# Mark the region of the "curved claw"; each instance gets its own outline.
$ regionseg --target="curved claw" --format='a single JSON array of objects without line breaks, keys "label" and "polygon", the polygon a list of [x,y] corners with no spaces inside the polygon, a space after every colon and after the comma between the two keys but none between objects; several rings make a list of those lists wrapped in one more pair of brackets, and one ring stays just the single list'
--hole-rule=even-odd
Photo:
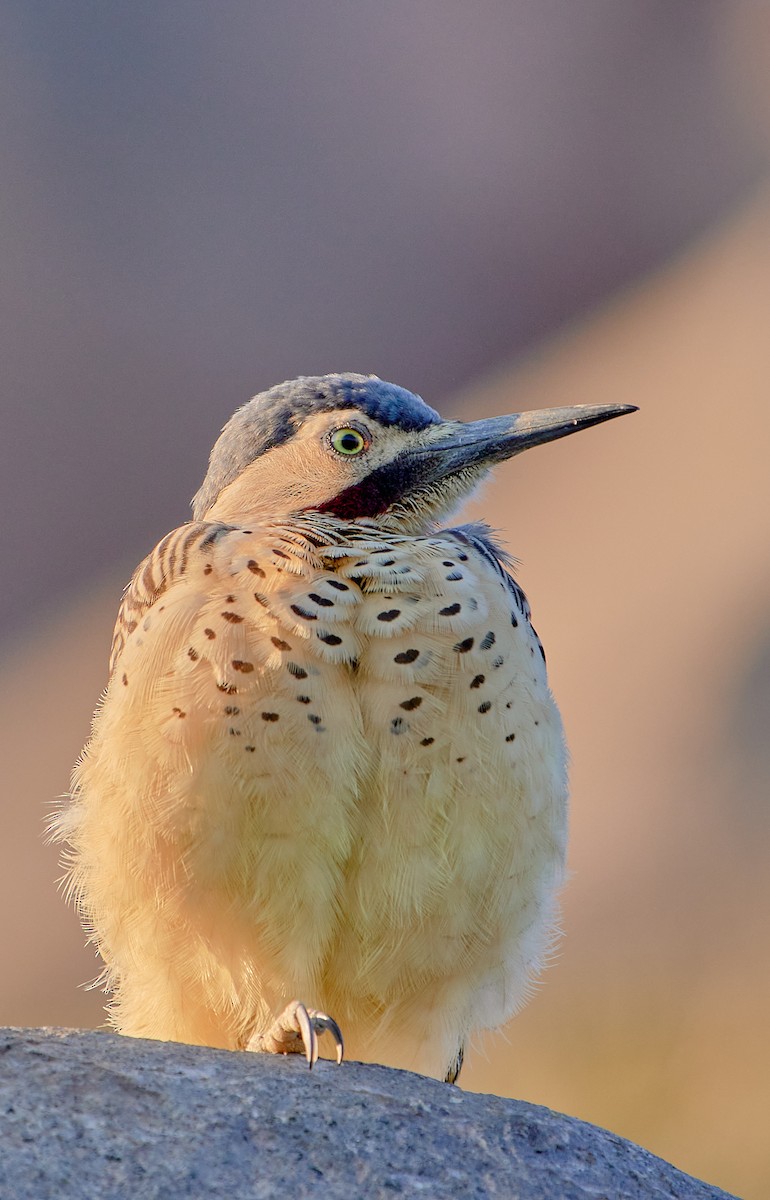
[{"label": "curved claw", "polygon": [[329,1032],[335,1042],[336,1060],[340,1065],[344,1052],[344,1043],[340,1027],[332,1017],[321,1011],[308,1008],[296,999],[288,1005],[265,1033],[255,1033],[248,1044],[247,1049],[271,1053],[289,1053],[303,1051],[310,1069],[319,1058],[319,1035]]},{"label": "curved claw", "polygon": [[309,1015],[311,1016],[311,1021],[315,1029],[320,1033],[326,1032],[330,1033],[335,1043],[335,1051],[336,1061],[338,1065],[342,1062],[344,1055],[344,1041],[340,1027],[334,1019],[327,1014],[313,1010]]},{"label": "curved claw", "polygon": [[308,1011],[304,1004],[296,1003],[295,1013],[300,1035],[304,1044],[305,1054],[310,1070],[318,1057],[318,1040],[315,1028]]}]

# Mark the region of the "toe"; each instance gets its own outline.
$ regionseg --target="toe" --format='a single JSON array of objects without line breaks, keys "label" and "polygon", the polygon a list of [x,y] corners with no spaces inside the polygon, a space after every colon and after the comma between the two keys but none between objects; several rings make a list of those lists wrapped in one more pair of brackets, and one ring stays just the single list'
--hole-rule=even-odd
[{"label": "toe", "polygon": [[293,1000],[274,1021],[266,1032],[254,1034],[248,1042],[247,1049],[269,1053],[284,1054],[299,1052],[303,1050],[309,1067],[313,1066],[319,1056],[319,1036],[328,1032],[334,1040],[337,1064],[341,1063],[344,1052],[344,1044],[340,1027],[332,1017],[321,1011],[307,1008],[301,1001]]}]

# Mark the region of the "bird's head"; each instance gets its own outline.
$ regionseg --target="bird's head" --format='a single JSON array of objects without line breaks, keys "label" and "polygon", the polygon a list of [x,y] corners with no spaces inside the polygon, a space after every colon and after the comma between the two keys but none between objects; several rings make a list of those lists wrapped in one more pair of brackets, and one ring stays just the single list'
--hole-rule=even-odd
[{"label": "bird's head", "polygon": [[422,533],[458,505],[493,465],[531,447],[635,410],[629,405],[582,406],[542,410],[468,422],[445,420],[413,393],[372,376],[343,374],[301,378],[278,385],[252,399],[230,418],[212,451],[207,475],[192,504],[195,518],[238,522],[318,511],[350,520],[373,519],[390,528]]}]

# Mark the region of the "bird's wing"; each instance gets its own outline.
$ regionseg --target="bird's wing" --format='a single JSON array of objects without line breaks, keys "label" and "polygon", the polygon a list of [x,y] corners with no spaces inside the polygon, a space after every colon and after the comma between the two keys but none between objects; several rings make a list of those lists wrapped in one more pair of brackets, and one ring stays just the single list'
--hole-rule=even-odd
[{"label": "bird's wing", "polygon": [[95,936],[112,981],[120,983],[115,1017],[123,1032],[235,1047],[292,995],[311,996],[334,936],[344,867],[350,853],[359,774],[349,766],[363,754],[364,740],[348,667],[361,641],[349,621],[361,593],[316,562],[307,545],[284,540],[276,528],[191,523],[171,532],[139,566],[121,604],[113,648],[111,679],[94,721],[93,734],[73,777],[73,800],[57,828],[73,849],[68,884]]},{"label": "bird's wing", "polygon": [[483,522],[475,522],[456,527],[450,532],[479,553],[492,567],[505,584],[512,597],[526,619],[531,620],[531,610],[525,594],[513,575],[513,570],[517,564],[515,559],[496,541],[492,529]]},{"label": "bird's wing", "polygon": [[109,667],[112,674],[128,639],[149,610],[170,586],[185,575],[191,553],[207,554],[223,534],[231,531],[234,527],[219,523],[190,522],[168,533],[138,566],[125,590],[119,609],[112,640]]}]

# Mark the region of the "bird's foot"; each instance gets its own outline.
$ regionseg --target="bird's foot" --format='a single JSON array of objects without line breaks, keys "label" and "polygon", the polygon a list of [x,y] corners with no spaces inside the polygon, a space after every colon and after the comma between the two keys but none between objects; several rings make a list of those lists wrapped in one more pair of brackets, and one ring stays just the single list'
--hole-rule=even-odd
[{"label": "bird's foot", "polygon": [[319,1052],[319,1036],[325,1032],[330,1033],[335,1043],[337,1064],[341,1063],[344,1051],[344,1044],[341,1031],[335,1020],[327,1014],[307,1007],[295,999],[279,1015],[267,1031],[253,1034],[247,1045],[247,1050],[275,1054],[304,1053],[310,1069],[317,1060]]}]

